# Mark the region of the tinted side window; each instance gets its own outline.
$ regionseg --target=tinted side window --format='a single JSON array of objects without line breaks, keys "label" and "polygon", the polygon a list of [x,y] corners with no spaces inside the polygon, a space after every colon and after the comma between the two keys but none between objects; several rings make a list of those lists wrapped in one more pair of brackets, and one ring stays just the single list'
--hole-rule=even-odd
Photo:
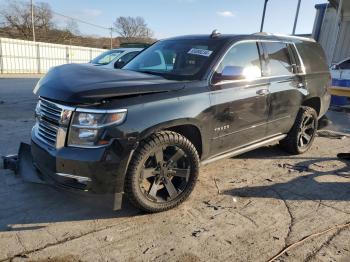
[{"label": "tinted side window", "polygon": [[218,69],[216,70],[216,74],[221,75],[223,71],[227,71],[234,72],[237,76],[239,73],[240,77],[237,79],[252,79],[256,78],[261,77],[261,66],[259,50],[256,42],[249,42],[245,43],[241,43],[233,46],[228,52],[225,56],[223,60],[219,65]]},{"label": "tinted side window", "polygon": [[264,45],[265,50],[267,53],[268,57],[267,66],[267,70],[266,74],[269,76],[293,75],[293,68],[288,48],[288,44],[276,42],[265,42]]},{"label": "tinted side window", "polygon": [[344,62],[339,65],[339,69],[350,69],[350,59]]}]

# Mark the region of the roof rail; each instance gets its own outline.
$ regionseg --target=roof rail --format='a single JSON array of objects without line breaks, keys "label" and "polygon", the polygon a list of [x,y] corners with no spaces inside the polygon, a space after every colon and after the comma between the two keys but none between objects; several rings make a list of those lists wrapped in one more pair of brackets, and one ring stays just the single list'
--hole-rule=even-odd
[{"label": "roof rail", "polygon": [[277,34],[276,34],[264,32],[259,32],[251,34],[253,35],[270,36],[283,37],[302,40],[306,41],[315,42],[316,42],[315,39],[307,37],[298,36],[294,35]]},{"label": "roof rail", "polygon": [[281,37],[286,37],[296,39],[307,41],[312,42],[316,42],[316,40],[312,38],[308,37],[305,37],[293,35],[288,35],[278,34],[274,34],[274,36]]},{"label": "roof rail", "polygon": [[273,35],[271,33],[265,32],[257,32],[255,33],[251,34],[253,35]]}]

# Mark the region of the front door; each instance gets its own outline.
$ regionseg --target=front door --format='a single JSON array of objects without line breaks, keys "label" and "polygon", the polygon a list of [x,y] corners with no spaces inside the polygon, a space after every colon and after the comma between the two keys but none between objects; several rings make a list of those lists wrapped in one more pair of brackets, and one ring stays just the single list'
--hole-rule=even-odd
[{"label": "front door", "polygon": [[[249,144],[265,137],[266,135],[266,126],[268,115],[268,104],[269,82],[261,77],[261,58],[259,45],[254,41],[235,43],[229,50],[215,71],[212,81],[212,90],[210,96],[215,114],[211,147],[211,154],[215,155]],[[225,80],[225,76],[231,74],[231,80]]]}]

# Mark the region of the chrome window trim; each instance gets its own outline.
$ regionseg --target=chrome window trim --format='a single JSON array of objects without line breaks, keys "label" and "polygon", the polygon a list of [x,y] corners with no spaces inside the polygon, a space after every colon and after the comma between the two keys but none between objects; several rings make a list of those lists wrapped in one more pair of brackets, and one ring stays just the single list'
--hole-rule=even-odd
[{"label": "chrome window trim", "polygon": [[228,84],[245,82],[249,84],[251,82],[262,79],[280,78],[289,76],[291,77],[295,75],[302,75],[300,74],[287,75],[271,76],[262,76],[258,78],[248,80],[246,79],[222,81],[215,84],[212,81],[214,74],[218,68],[220,64],[231,49],[235,46],[242,43],[257,42],[255,43],[273,42],[289,44],[294,45],[295,48],[298,55],[298,59],[299,59],[302,65],[303,69],[303,74],[305,74],[305,70],[303,62],[297,49],[294,42],[290,41],[279,40],[257,39],[251,39],[247,40],[240,40],[234,43],[228,48],[224,54],[216,64],[209,77],[209,84],[212,86],[223,85]]},{"label": "chrome window trim", "polygon": [[244,79],[236,80],[224,80],[214,84],[211,85],[214,86],[228,84],[237,83],[242,82],[247,84],[248,85],[252,84],[254,85],[253,81],[260,80],[266,80],[271,79],[282,78],[293,77],[293,75],[281,75],[277,76],[270,76],[262,77],[251,80]]},{"label": "chrome window trim", "polygon": [[294,47],[294,49],[297,55],[297,59],[299,60],[301,69],[302,72],[295,75],[305,75],[306,73],[305,66],[300,54],[298,49],[297,48],[295,43],[294,42],[290,44]]}]

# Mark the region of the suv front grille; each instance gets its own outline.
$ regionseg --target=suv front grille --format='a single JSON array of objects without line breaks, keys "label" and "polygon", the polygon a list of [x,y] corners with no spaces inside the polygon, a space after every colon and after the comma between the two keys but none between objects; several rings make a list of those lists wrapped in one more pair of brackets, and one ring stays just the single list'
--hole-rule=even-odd
[{"label": "suv front grille", "polygon": [[37,105],[36,110],[36,114],[37,122],[35,128],[35,134],[38,139],[42,141],[51,146],[56,147],[57,145],[57,139],[60,129],[65,130],[66,128],[62,129],[63,125],[62,124],[62,117],[63,113],[67,110],[71,112],[70,110],[71,108],[46,100],[40,99]]}]

